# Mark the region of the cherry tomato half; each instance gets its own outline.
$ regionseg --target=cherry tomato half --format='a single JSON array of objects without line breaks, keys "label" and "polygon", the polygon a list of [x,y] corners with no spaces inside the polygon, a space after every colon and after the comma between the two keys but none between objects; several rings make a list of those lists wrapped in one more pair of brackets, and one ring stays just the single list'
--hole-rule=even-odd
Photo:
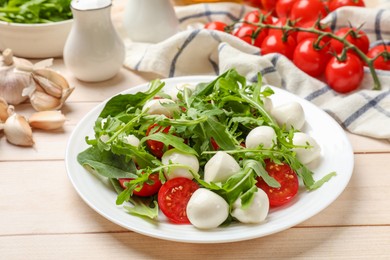
[{"label": "cherry tomato half", "polygon": [[171,222],[179,224],[189,224],[190,222],[187,216],[186,209],[189,200],[194,192],[199,188],[198,184],[188,178],[178,177],[169,180],[162,185],[159,191],[158,196],[158,203],[159,207],[163,213]]},{"label": "cherry tomato half", "polygon": [[[161,158],[164,152],[164,143],[158,141],[152,140],[147,140],[146,143],[151,153],[155,156],[159,158]],[[153,124],[149,126],[146,132],[146,136],[148,136],[154,133],[160,132],[161,131],[164,133],[168,133],[171,126],[163,127],[157,124]]]},{"label": "cherry tomato half", "polygon": [[280,188],[275,188],[268,186],[264,180],[260,177],[257,178],[256,186],[260,188],[265,191],[268,196],[271,207],[280,206],[285,204],[290,201],[295,197],[298,192],[299,186],[298,178],[295,172],[291,168],[288,164],[283,163],[281,164],[277,164],[269,160],[266,160],[266,170],[270,176],[280,183]]},{"label": "cherry tomato half", "polygon": [[316,44],[317,39],[313,38],[309,38],[300,42],[295,49],[293,59],[293,63],[300,69],[308,74],[313,77],[317,77],[321,75],[324,71],[327,63],[331,57],[328,45],[324,43],[326,42],[320,41],[317,47]]},{"label": "cherry tomato half", "polygon": [[368,51],[367,55],[369,58],[373,58],[377,56],[379,54],[383,52],[387,52],[387,56],[386,58],[382,56],[378,57],[374,62],[374,68],[384,70],[390,70],[390,46],[382,44],[383,45],[378,45],[373,47]]},{"label": "cherry tomato half", "polygon": [[[157,173],[153,173],[149,175],[149,179],[148,183],[144,183],[142,187],[139,191],[135,190],[134,189],[133,194],[138,196],[145,197],[151,196],[157,193],[162,185],[162,184]],[[132,180],[131,178],[119,178],[118,180],[122,188],[126,189],[126,183]]]},{"label": "cherry tomato half", "polygon": [[214,30],[216,30],[224,32],[226,27],[227,27],[227,24],[223,22],[219,21],[215,21],[207,23],[204,26],[205,29]]},{"label": "cherry tomato half", "polygon": [[361,82],[363,78],[364,74],[363,64],[359,58],[355,55],[351,53],[347,53],[345,61],[339,61],[336,57],[332,57],[329,61],[326,67],[325,71],[325,75],[326,81],[332,89],[338,92],[342,93],[346,93],[357,89]]},{"label": "cherry tomato half", "polygon": [[356,6],[365,7],[365,4],[363,0],[333,0],[329,1],[329,11],[331,12],[341,7],[346,6]]},{"label": "cherry tomato half", "polygon": [[319,18],[323,18],[327,16],[327,11],[321,0],[297,0],[293,5],[291,9],[291,12],[290,16],[291,20],[295,20],[297,23],[297,25],[301,25],[309,22],[313,22],[319,19]]}]

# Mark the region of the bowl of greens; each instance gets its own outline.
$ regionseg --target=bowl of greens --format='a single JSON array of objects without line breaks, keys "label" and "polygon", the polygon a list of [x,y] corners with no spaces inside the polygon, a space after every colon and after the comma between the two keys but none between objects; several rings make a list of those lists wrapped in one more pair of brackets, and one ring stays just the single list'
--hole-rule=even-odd
[{"label": "bowl of greens", "polygon": [[12,49],[15,56],[27,58],[52,58],[62,56],[64,46],[72,25],[73,20],[70,5],[71,0],[0,0],[0,52],[8,48]]}]

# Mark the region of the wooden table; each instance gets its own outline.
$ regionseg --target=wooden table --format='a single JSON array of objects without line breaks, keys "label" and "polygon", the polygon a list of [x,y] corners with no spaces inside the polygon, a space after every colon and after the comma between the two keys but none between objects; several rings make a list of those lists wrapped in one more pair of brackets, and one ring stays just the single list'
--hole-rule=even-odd
[{"label": "wooden table", "polygon": [[[294,259],[390,259],[390,146],[389,142],[348,134],[354,150],[355,158],[355,166],[352,178],[346,189],[338,199],[322,212],[297,226],[276,234],[265,237],[242,242],[221,244],[191,244],[166,241],[144,236],[125,229],[109,221],[92,210],[78,195],[67,177],[64,161],[65,150],[69,136],[77,123],[91,109],[110,96],[156,77],[152,74],[138,73],[123,69],[115,78],[105,82],[92,84],[78,81],[67,71],[60,59],[56,59],[54,67],[63,73],[76,88],[63,109],[68,119],[63,129],[52,132],[34,130],[35,145],[31,148],[23,148],[10,145],[0,133],[0,259],[170,259],[279,259],[283,258]],[[17,112],[27,116],[34,112],[28,103],[17,107]]]}]

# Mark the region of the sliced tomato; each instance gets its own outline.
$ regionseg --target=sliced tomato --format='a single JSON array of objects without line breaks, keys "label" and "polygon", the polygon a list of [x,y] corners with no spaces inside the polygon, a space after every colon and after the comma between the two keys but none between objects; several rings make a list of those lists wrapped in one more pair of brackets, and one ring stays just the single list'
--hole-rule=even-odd
[{"label": "sliced tomato", "polygon": [[159,191],[158,196],[158,203],[159,207],[164,215],[172,222],[178,224],[189,224],[190,222],[187,216],[186,209],[188,202],[192,195],[199,187],[197,183],[187,178],[180,177],[169,180],[162,185]]},{"label": "sliced tomato", "polygon": [[[161,158],[164,152],[164,143],[158,141],[152,140],[147,140],[146,143],[149,149],[152,154],[159,158]],[[146,132],[146,136],[148,136],[154,133],[160,132],[167,133],[169,132],[170,126],[164,127],[161,126],[157,124],[153,124],[149,126]]]},{"label": "sliced tomato", "polygon": [[[144,183],[142,187],[139,191],[135,190],[134,189],[133,194],[138,196],[145,197],[151,196],[157,193],[162,185],[162,184],[157,173],[153,173],[149,175],[149,179],[148,183]],[[122,188],[126,189],[126,183],[132,180],[134,180],[130,178],[119,178],[118,180]]]},{"label": "sliced tomato", "polygon": [[296,174],[289,165],[284,163],[280,164],[277,164],[267,159],[266,164],[266,170],[270,176],[280,183],[280,188],[275,188],[268,186],[264,180],[258,176],[256,185],[260,188],[265,191],[268,196],[271,207],[281,206],[292,200],[298,192],[299,185],[298,178]]}]

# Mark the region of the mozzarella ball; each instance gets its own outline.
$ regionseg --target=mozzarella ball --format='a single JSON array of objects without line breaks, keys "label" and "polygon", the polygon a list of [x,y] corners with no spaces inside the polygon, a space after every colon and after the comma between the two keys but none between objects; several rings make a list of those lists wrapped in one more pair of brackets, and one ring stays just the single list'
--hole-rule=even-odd
[{"label": "mozzarella ball", "polygon": [[175,111],[177,112],[180,110],[174,100],[169,99],[166,99],[162,98],[163,99],[153,99],[146,102],[143,107],[142,110],[144,112],[151,115],[164,115],[167,117],[171,117],[173,116]]},{"label": "mozzarella ball", "polygon": [[312,147],[307,148],[303,147],[297,147],[292,149],[296,154],[298,160],[304,164],[306,164],[311,162],[320,157],[321,151],[321,149],[317,142],[310,136],[308,134],[300,132],[296,132],[298,133],[294,133],[293,140],[293,144],[297,146],[307,146],[308,144]]},{"label": "mozzarella ball", "polygon": [[189,221],[196,227],[202,229],[210,229],[215,228],[222,224],[227,218],[229,214],[229,205],[222,197],[215,193],[207,189],[203,188],[198,188],[192,195],[187,205],[186,211]]},{"label": "mozzarella ball", "polygon": [[207,182],[223,182],[236,173],[240,171],[240,167],[236,160],[232,156],[227,153],[222,151],[218,151],[205,165],[204,170],[204,180]]},{"label": "mozzarella ball", "polygon": [[264,108],[268,113],[272,113],[271,112],[273,108],[273,104],[272,99],[271,99],[267,97],[266,98],[265,97],[263,101],[264,103]]},{"label": "mozzarella ball", "polygon": [[276,145],[277,139],[276,134],[273,128],[269,126],[258,126],[250,131],[246,138],[245,142],[245,146],[250,149],[258,148],[260,144],[261,145],[266,149],[271,148],[275,143]]},{"label": "mozzarella ball", "polygon": [[[193,172],[197,173],[199,169],[199,162],[196,156],[192,154],[183,153],[176,149],[171,149],[164,153],[161,159],[163,165],[176,164],[182,164],[188,166]],[[177,166],[172,166],[172,167],[164,169],[165,177],[169,180],[178,177],[182,177],[190,179],[193,179],[193,175],[188,168]]]},{"label": "mozzarella ball", "polygon": [[124,137],[124,142],[125,142],[133,146],[138,147],[140,143],[140,140],[134,135],[126,135],[128,136]]},{"label": "mozzarella ball", "polygon": [[169,95],[170,96],[172,100],[176,101],[178,99],[177,96],[179,92],[184,92],[185,89],[187,89],[193,92],[196,88],[196,85],[191,84],[187,83],[183,83],[185,84],[179,84],[176,86],[165,91],[165,93]]},{"label": "mozzarella ball", "polygon": [[242,209],[241,198],[237,199],[233,204],[233,209],[231,215],[239,221],[243,223],[259,223],[265,220],[268,214],[269,210],[269,200],[267,194],[261,189],[257,189],[257,192],[255,192],[253,200],[251,204],[248,208]]},{"label": "mozzarella ball", "polygon": [[286,125],[285,126],[288,131],[292,128],[300,130],[303,126],[305,122],[305,116],[304,111],[301,105],[297,102],[291,101],[293,102],[286,103],[272,108],[271,114],[280,126]]}]

